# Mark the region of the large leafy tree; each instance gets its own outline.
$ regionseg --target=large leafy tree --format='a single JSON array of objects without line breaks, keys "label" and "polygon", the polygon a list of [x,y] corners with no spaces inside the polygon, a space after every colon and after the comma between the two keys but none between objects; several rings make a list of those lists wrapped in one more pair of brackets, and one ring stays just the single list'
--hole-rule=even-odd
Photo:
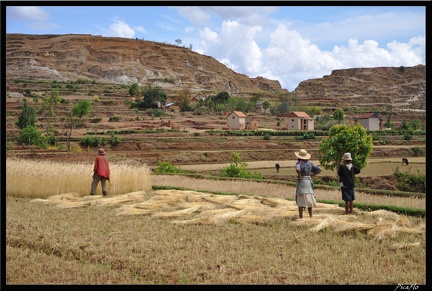
[{"label": "large leafy tree", "polygon": [[67,137],[67,148],[69,152],[70,150],[70,139],[72,132],[73,128],[80,122],[82,121],[82,117],[90,112],[92,107],[91,103],[89,100],[83,99],[85,100],[81,100],[72,107],[71,111],[67,116],[67,122],[66,122],[69,129],[69,131]]},{"label": "large leafy tree", "polygon": [[227,104],[225,103],[229,100],[230,96],[228,92],[224,91],[220,92],[215,96],[215,102],[218,103],[223,104]]},{"label": "large leafy tree", "polygon": [[343,109],[338,109],[334,111],[333,115],[333,119],[338,121],[339,125],[345,118],[345,114]]},{"label": "large leafy tree", "polygon": [[138,105],[137,103],[137,107],[141,107],[146,109],[149,108],[157,108],[159,102],[162,106],[166,101],[168,97],[161,87],[156,86],[156,87],[149,85],[150,86],[146,86],[142,92],[143,98],[142,103],[141,101]]},{"label": "large leafy tree", "polygon": [[360,169],[365,167],[367,164],[367,159],[371,153],[373,144],[372,141],[372,136],[365,131],[367,130],[358,123],[353,126],[349,126],[345,124],[335,124],[329,129],[328,138],[325,139],[319,144],[318,157],[322,167],[329,170],[335,169],[341,161],[343,154],[347,152],[351,153],[353,161]]},{"label": "large leafy tree", "polygon": [[141,95],[141,90],[138,84],[137,83],[133,83],[130,87],[128,92],[130,96],[137,97]]},{"label": "large leafy tree", "polygon": [[49,131],[50,119],[51,118],[55,116],[56,112],[56,110],[62,99],[59,95],[59,91],[56,87],[56,89],[53,89],[49,97],[44,98],[41,105],[40,112],[46,116],[47,118],[48,116],[47,123],[47,132]]},{"label": "large leafy tree", "polygon": [[37,115],[36,110],[33,106],[29,106],[27,102],[28,101],[24,99],[23,109],[19,116],[17,122],[16,120],[16,125],[21,129],[22,129],[29,126],[34,126],[37,119]]},{"label": "large leafy tree", "polygon": [[46,148],[47,146],[46,139],[44,135],[35,127],[37,126],[31,125],[33,126],[28,126],[20,130],[19,136],[17,140],[19,144],[33,145],[37,146],[41,148]]},{"label": "large leafy tree", "polygon": [[191,95],[192,94],[190,88],[184,88],[177,92],[177,94],[176,101],[180,108],[180,111],[184,112],[187,111],[191,111],[191,107],[190,103]]}]

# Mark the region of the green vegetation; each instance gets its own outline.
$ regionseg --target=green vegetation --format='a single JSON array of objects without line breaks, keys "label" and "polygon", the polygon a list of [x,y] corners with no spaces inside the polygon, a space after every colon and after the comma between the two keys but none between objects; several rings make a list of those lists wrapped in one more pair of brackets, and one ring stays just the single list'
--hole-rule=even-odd
[{"label": "green vegetation", "polygon": [[339,165],[344,153],[350,152],[354,163],[361,169],[367,165],[367,159],[372,149],[372,136],[366,132],[365,128],[358,124],[352,126],[348,126],[345,124],[336,124],[329,129],[329,137],[321,141],[318,152],[318,158],[323,168],[333,170]]},{"label": "green vegetation", "polygon": [[36,109],[32,106],[28,106],[27,100],[25,99],[24,98],[23,105],[23,109],[19,116],[17,122],[16,120],[16,125],[21,129],[22,129],[29,126],[35,126],[35,123],[37,119]]},{"label": "green vegetation", "polygon": [[169,162],[159,161],[157,161],[157,167],[154,171],[155,174],[177,174],[188,173],[188,171],[183,170],[178,167],[174,166]]},{"label": "green vegetation", "polygon": [[79,144],[84,147],[94,146],[95,147],[99,146],[103,146],[107,144],[107,141],[105,137],[93,136],[83,137],[79,142]]},{"label": "green vegetation", "polygon": [[231,155],[232,159],[232,163],[228,166],[224,168],[219,172],[219,176],[222,177],[233,177],[251,179],[263,179],[262,175],[259,173],[251,173],[245,170],[245,168],[249,165],[245,162],[241,162],[240,160],[240,156],[238,152],[233,152]]},{"label": "green vegetation", "polygon": [[[166,93],[162,90],[162,88],[157,86],[155,87],[151,85],[148,85],[142,89],[142,93],[143,99],[132,102],[131,107],[132,108],[138,108],[142,109],[153,108],[158,108],[159,104],[165,104],[166,101],[168,97]],[[133,93],[137,93],[135,92],[133,90]]]},{"label": "green vegetation", "polygon": [[28,126],[20,130],[19,137],[17,141],[20,144],[33,145],[37,146],[41,148],[47,148],[47,145],[45,137],[42,132],[37,129],[36,126]]},{"label": "green vegetation", "polygon": [[398,166],[395,170],[394,174],[397,178],[398,180],[398,184],[397,182],[396,187],[402,191],[404,191],[426,193],[426,176],[419,173],[415,174],[410,174],[411,167],[410,167],[408,172],[401,172]]},{"label": "green vegetation", "polygon": [[70,136],[71,138],[73,128],[80,122],[82,121],[82,117],[88,114],[91,110],[92,106],[90,101],[88,100],[81,100],[73,106],[71,110],[66,116],[66,124],[69,129],[69,131],[67,135],[67,150],[69,151],[71,150],[70,141]]}]

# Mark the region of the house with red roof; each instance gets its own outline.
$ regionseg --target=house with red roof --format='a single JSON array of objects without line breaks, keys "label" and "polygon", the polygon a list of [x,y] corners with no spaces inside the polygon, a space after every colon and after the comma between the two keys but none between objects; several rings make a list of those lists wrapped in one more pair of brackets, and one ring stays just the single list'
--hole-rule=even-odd
[{"label": "house with red roof", "polygon": [[367,130],[374,131],[383,129],[382,128],[382,119],[375,113],[365,113],[358,117],[359,124],[361,125]]},{"label": "house with red roof", "polygon": [[290,130],[314,130],[314,119],[304,112],[292,112],[287,115],[286,114],[287,122],[287,129]]},{"label": "house with red roof", "polygon": [[238,130],[239,129],[245,129],[246,127],[246,116],[243,112],[239,111],[233,111],[227,115],[227,127],[230,129]]}]

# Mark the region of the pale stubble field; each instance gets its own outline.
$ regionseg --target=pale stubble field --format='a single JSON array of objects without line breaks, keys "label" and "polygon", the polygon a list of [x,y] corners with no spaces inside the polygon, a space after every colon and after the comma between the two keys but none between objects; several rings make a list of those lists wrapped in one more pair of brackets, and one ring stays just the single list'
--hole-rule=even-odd
[{"label": "pale stubble field", "polygon": [[[107,199],[98,195],[91,197],[87,194],[90,183],[89,164],[65,165],[30,163],[33,170],[19,180],[33,185],[31,194],[46,193],[42,195],[14,195],[8,187],[6,197],[6,284],[85,284],[264,284],[309,285],[375,284],[379,285],[426,284],[426,237],[425,218],[400,215],[387,211],[362,211],[356,208],[353,215],[344,215],[344,210],[336,205],[319,203],[312,218],[298,219],[297,207],[292,199],[293,187],[244,181],[215,181],[168,175],[154,175],[142,167],[113,165],[114,178]],[[425,200],[379,196],[357,192],[358,201],[380,204],[393,203],[407,207],[425,207]],[[317,199],[341,200],[339,190],[317,189]],[[182,187],[192,190],[151,190],[152,185]],[[52,179],[49,174],[51,170],[57,172],[59,179]],[[228,195],[211,194],[215,192],[232,192],[238,194]],[[20,168],[19,164],[8,161],[7,166]],[[7,186],[14,179],[10,176],[7,179]],[[120,184],[129,184],[129,188],[122,188]],[[66,180],[69,188],[62,190]],[[15,173],[8,167],[8,173]],[[35,170],[42,166],[43,171]]]}]

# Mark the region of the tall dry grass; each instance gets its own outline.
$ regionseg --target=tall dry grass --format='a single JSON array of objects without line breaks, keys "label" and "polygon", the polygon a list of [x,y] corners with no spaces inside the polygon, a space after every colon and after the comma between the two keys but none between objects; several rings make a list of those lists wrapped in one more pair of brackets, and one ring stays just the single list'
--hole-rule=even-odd
[{"label": "tall dry grass", "polygon": [[[92,181],[93,169],[93,163],[67,163],[44,161],[40,161],[8,158],[6,161],[6,196],[33,198],[46,198],[58,194],[74,192],[82,196],[89,195]],[[111,173],[110,182],[107,182],[108,196],[123,194],[136,191],[147,191],[151,190],[151,170],[146,166],[136,166],[127,164],[111,163],[110,168]],[[101,195],[101,186],[99,182],[96,194]]]}]

